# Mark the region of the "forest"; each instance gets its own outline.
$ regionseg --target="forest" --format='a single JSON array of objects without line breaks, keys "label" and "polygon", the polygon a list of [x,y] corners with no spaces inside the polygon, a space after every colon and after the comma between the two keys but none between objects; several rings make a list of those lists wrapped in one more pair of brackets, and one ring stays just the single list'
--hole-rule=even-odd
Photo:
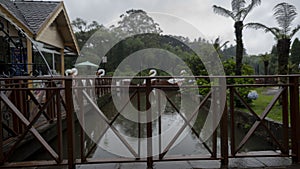
[{"label": "forest", "polygon": [[[291,42],[292,38],[300,28],[298,24],[292,31],[291,23],[296,16],[296,8],[292,5],[281,3],[274,7],[274,16],[278,23],[279,27],[268,27],[260,23],[242,23],[245,18],[251,9],[259,5],[261,1],[253,0],[247,7],[246,4],[234,4],[238,6],[232,6],[232,11],[223,8],[214,4],[213,9],[215,13],[232,18],[235,22],[234,26],[236,35],[236,45],[229,44],[227,40],[217,36],[213,39],[205,39],[201,37],[190,39],[186,37],[174,35],[165,35],[159,25],[145,11],[138,9],[129,10],[120,16],[119,20],[116,25],[106,27],[96,21],[88,22],[80,18],[73,19],[72,24],[79,45],[81,49],[81,55],[77,58],[77,62],[88,61],[98,64],[100,68],[106,68],[107,75],[111,75],[124,58],[131,54],[140,50],[151,48],[159,48],[168,51],[182,59],[189,67],[192,71],[194,75],[208,75],[201,58],[209,56],[209,53],[216,52],[223,64],[226,75],[244,75],[255,74],[259,75],[290,74],[299,73],[300,53],[300,43],[298,37]],[[243,47],[242,34],[242,30],[236,30],[246,28],[263,29],[266,32],[270,32],[274,35],[277,42],[270,50],[258,55],[248,55],[247,50]],[[70,68],[74,66],[75,60],[67,57],[66,67]],[[288,11],[290,15],[284,16],[279,12],[283,10]],[[107,62],[103,64],[102,60],[103,56],[107,57]],[[170,64],[175,64],[177,60],[170,60]],[[145,69],[141,74],[147,75]],[[163,71],[158,75],[165,75]],[[236,9],[242,10],[239,13]],[[144,62],[151,62],[151,59]],[[239,23],[243,26],[239,28]],[[159,55],[154,53],[151,55]],[[201,55],[197,57],[197,53]],[[165,57],[161,54],[161,58]],[[157,62],[153,59],[152,62]],[[159,66],[159,61],[156,66]],[[289,20],[289,22],[284,21]]]}]

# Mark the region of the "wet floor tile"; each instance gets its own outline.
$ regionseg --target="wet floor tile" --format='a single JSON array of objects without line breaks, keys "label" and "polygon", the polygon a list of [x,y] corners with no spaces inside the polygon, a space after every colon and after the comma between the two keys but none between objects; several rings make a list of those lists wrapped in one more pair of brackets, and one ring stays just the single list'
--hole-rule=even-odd
[{"label": "wet floor tile", "polygon": [[258,158],[255,158],[262,163],[267,166],[273,167],[274,166],[288,166],[292,165],[292,162],[290,158],[286,157],[287,158],[279,157],[262,157]]},{"label": "wet floor tile", "polygon": [[105,169],[117,169],[119,168],[119,164],[115,163],[117,164],[94,164],[80,165],[76,166],[76,169],[100,169],[98,168]]},{"label": "wet floor tile", "polygon": [[161,162],[155,163],[154,168],[157,169],[190,169],[193,167],[186,161],[175,161],[171,162]]},{"label": "wet floor tile", "polygon": [[229,168],[262,168],[267,166],[265,165],[256,159],[254,158],[237,158],[235,159],[229,159]]},{"label": "wet floor tile", "polygon": [[211,169],[220,168],[221,164],[220,161],[213,160],[205,161],[202,160],[198,161],[188,161],[189,163],[192,167],[192,168],[199,169],[205,168],[206,169]]}]

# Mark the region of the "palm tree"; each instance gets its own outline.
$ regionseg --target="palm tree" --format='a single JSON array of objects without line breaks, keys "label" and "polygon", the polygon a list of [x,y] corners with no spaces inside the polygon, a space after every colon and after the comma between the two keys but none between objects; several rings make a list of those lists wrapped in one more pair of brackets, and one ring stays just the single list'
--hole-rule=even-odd
[{"label": "palm tree", "polygon": [[246,5],[246,1],[244,0],[232,0],[231,2],[232,10],[233,11],[231,11],[219,6],[213,5],[213,9],[215,13],[223,16],[232,18],[235,22],[234,26],[235,30],[236,42],[236,70],[235,74],[237,75],[241,75],[242,62],[244,49],[243,44],[242,36],[243,26],[243,22],[252,9],[257,6],[261,4],[261,0],[251,0],[251,2],[247,7]]},{"label": "palm tree", "polygon": [[270,54],[267,53],[265,54],[260,55],[260,60],[263,62],[264,66],[264,71],[265,75],[268,75],[268,70],[270,59],[271,59]]},{"label": "palm tree", "polygon": [[300,27],[300,25],[296,26],[292,31],[291,25],[297,14],[295,6],[289,4],[284,2],[285,3],[280,3],[276,5],[273,9],[274,10],[274,14],[273,14],[279,26],[280,27],[268,27],[260,23],[249,23],[244,26],[256,29],[262,29],[266,32],[270,32],[274,35],[277,42],[278,64],[278,73],[283,75],[288,74],[288,64],[290,49],[291,42],[291,38],[299,31]]},{"label": "palm tree", "polygon": [[227,41],[223,43],[221,41],[220,37],[217,37],[213,43],[213,46],[217,53],[220,58],[222,57],[220,52],[221,48],[223,48],[225,46],[230,42],[228,41]]}]

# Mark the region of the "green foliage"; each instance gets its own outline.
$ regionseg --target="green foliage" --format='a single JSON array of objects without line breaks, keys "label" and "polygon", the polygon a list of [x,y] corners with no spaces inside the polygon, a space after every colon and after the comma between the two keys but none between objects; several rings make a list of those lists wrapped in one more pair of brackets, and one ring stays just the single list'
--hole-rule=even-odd
[{"label": "green foliage", "polygon": [[211,86],[211,84],[209,80],[208,79],[200,78],[198,79],[197,80],[197,85],[201,86],[199,88],[199,94],[205,97],[209,92],[211,89],[211,88],[207,86]]},{"label": "green foliage", "polygon": [[274,45],[271,50],[270,58],[269,69],[269,74],[272,75],[277,74],[278,70],[277,65],[278,67],[278,61],[277,57],[278,59],[278,54],[276,45]]},{"label": "green foliage", "polygon": [[154,33],[159,34],[163,31],[160,28],[158,23],[155,23],[153,19],[149,16],[148,16],[146,12],[142,10],[137,10],[134,9],[126,11],[126,13],[121,15],[120,18],[121,20],[119,21],[117,26],[112,26],[112,31],[114,31],[119,32],[121,37],[127,37],[133,35],[149,33]]},{"label": "green foliage", "polygon": [[[230,59],[228,60],[223,62],[223,64],[226,75],[234,75],[235,68],[235,64],[234,60]],[[229,79],[228,78],[227,84],[253,84],[254,82],[254,80],[249,78],[237,78],[231,79],[233,78]],[[252,100],[247,98],[248,93],[253,89],[249,87],[241,87],[236,89],[238,92],[244,100],[248,103],[251,103],[252,101]],[[242,67],[242,75],[253,75],[254,73],[254,71],[252,67],[246,64],[245,63]],[[235,105],[238,107],[243,107],[243,105],[241,101],[236,97],[235,98]]]},{"label": "green foliage", "polygon": [[247,123],[246,124],[245,123],[243,127],[245,130],[249,130],[251,127],[251,125]]},{"label": "green foliage", "polygon": [[[204,78],[201,78],[197,79],[197,84],[205,87],[199,88],[199,94],[203,95],[201,96],[206,96],[210,90],[210,88],[209,87],[207,88],[204,86],[211,86],[212,84],[213,83],[209,81],[209,79]],[[231,76],[235,74],[235,62],[233,59],[229,59],[225,61],[224,60],[223,65],[226,75]],[[227,84],[253,84],[254,82],[254,80],[250,78],[230,78],[227,80]],[[239,87],[241,88],[236,88],[238,92],[241,96],[247,103],[251,103],[253,101],[247,97],[248,93],[253,89],[249,87]],[[250,65],[244,64],[242,67],[242,75],[252,75],[254,74],[254,70]],[[238,107],[242,107],[244,106],[240,100],[236,97],[235,98],[235,106]]]},{"label": "green foliage", "polygon": [[208,74],[203,63],[199,57],[195,55],[192,55],[192,56],[186,59],[185,61],[189,67],[192,71],[193,74],[196,75],[208,75]]},{"label": "green foliage", "polygon": [[[289,73],[288,62],[289,59],[291,39],[300,29],[300,25],[296,26],[293,30],[292,27],[292,22],[296,17],[297,16],[296,7],[287,3],[283,2],[276,5],[273,10],[274,14],[273,15],[278,24],[278,27],[269,27],[263,24],[259,23],[249,23],[245,25],[247,27],[265,30],[263,31],[272,33],[277,41],[277,47],[276,45],[277,50],[278,66],[277,65],[278,70],[278,74],[284,75]],[[285,83],[285,79],[281,79],[284,81],[281,81]]]},{"label": "green foliage", "polygon": [[71,24],[72,24],[73,28],[75,31],[75,36],[76,36],[79,47],[80,48],[84,47],[83,46],[92,35],[99,29],[104,27],[103,25],[99,25],[98,22],[94,21],[93,20],[91,24],[90,22],[88,25],[87,21],[84,20],[80,18],[75,18],[77,19],[73,20]]},{"label": "green foliage", "polygon": [[235,74],[237,75],[241,75],[242,73],[242,64],[244,49],[243,45],[242,34],[244,26],[243,27],[244,23],[243,22],[247,16],[256,6],[260,5],[261,1],[262,0],[251,0],[251,2],[247,5],[246,6],[246,1],[242,0],[232,0],[231,3],[232,7],[232,11],[219,6],[213,5],[213,9],[215,13],[226,17],[229,17],[234,20],[235,35],[236,41],[236,54],[235,52],[236,60],[236,67]]},{"label": "green foliage", "polygon": [[294,68],[293,70],[292,68],[292,73],[298,73],[299,71],[298,65],[300,64],[300,42],[298,38],[296,38],[293,43],[291,49],[291,53],[290,60],[293,65],[295,65]]},{"label": "green foliage", "polygon": [[187,58],[190,58],[195,55],[188,47],[181,42],[174,38],[167,36],[156,34],[140,34],[135,36],[129,37],[121,41],[112,48],[109,51],[106,55],[109,59],[108,63],[106,64],[106,68],[108,72],[114,72],[118,65],[128,56],[144,49],[149,49],[153,48],[158,49],[165,49],[160,51],[157,50],[143,51],[143,59],[136,61],[143,65],[157,65],[154,67],[163,67],[176,68],[176,70],[169,70],[172,72],[179,70],[182,65],[178,65],[178,58],[172,57],[171,59],[170,55],[175,55],[184,60]]},{"label": "green foliage", "polygon": [[224,60],[223,65],[224,68],[225,74],[230,76],[235,74],[235,61],[233,59],[229,59],[225,61]]},{"label": "green foliage", "polygon": [[[244,100],[248,103],[252,103],[253,100],[252,100],[247,97],[249,92],[254,89],[250,87],[240,87],[238,88],[237,89],[237,90],[240,95],[243,99]],[[254,80],[253,79],[245,78],[235,78],[234,80],[234,84],[253,84],[254,82]],[[235,106],[241,108],[245,107],[244,106],[242,102],[236,97],[234,98],[235,102]]]},{"label": "green foliage", "polygon": [[[274,88],[270,87],[265,88],[259,87],[261,88],[255,88],[259,96],[258,99],[252,101],[251,107],[255,113],[256,112],[259,115],[261,115],[264,111],[266,107],[273,99],[275,94],[270,94],[267,92],[266,91],[270,90],[274,90]],[[282,122],[282,108],[278,101],[277,100],[277,105],[276,103],[268,114],[267,117],[279,122]],[[245,112],[250,111],[247,109],[243,109],[241,110]]]},{"label": "green foliage", "polygon": [[249,66],[251,65],[245,64],[244,64],[242,68],[242,75],[253,75],[254,73],[253,67]]}]

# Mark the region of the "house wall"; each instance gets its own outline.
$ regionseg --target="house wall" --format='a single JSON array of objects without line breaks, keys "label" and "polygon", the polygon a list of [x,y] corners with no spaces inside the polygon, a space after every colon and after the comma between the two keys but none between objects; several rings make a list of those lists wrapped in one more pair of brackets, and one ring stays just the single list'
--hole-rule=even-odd
[{"label": "house wall", "polygon": [[[18,36],[18,32],[16,28],[3,18],[0,18],[0,22],[3,24],[4,28],[5,31],[9,33],[9,35],[13,37],[17,37]],[[4,36],[5,35],[1,30],[0,32],[0,36]]]},{"label": "house wall", "polygon": [[38,41],[41,41],[48,44],[56,47],[59,48],[63,49],[64,47],[64,43],[62,37],[59,32],[58,29],[57,25],[54,23],[52,24],[38,37],[37,38]]}]

